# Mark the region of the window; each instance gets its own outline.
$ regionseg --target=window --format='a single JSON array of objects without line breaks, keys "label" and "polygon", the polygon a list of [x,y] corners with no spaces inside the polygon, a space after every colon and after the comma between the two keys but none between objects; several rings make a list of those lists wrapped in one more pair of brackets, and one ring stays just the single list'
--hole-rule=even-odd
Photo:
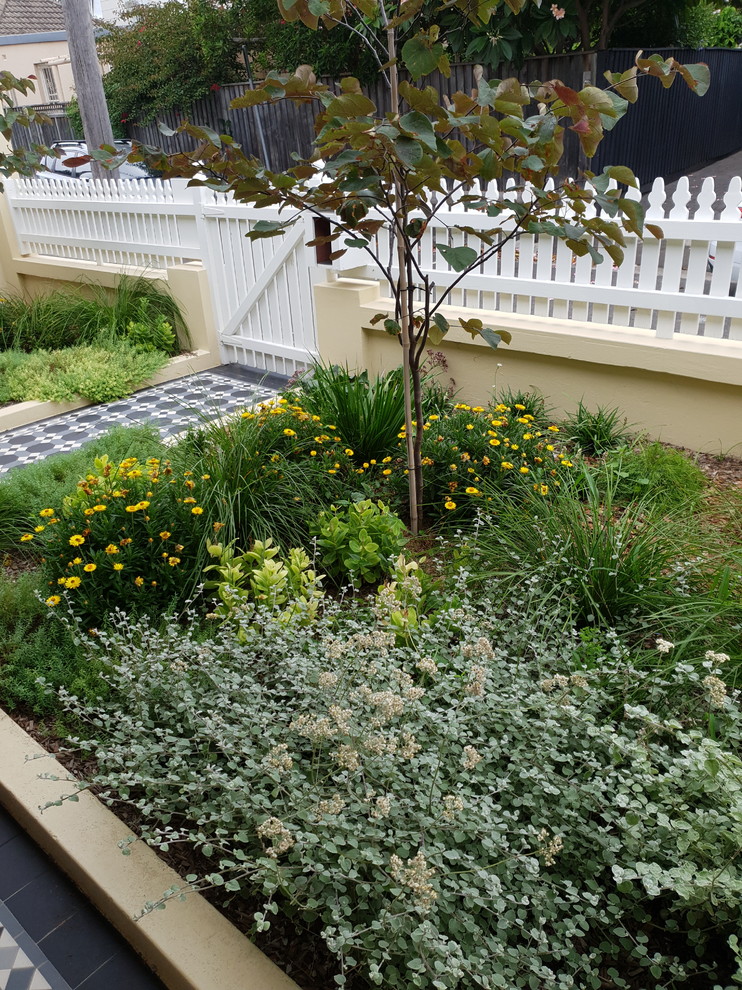
[{"label": "window", "polygon": [[51,103],[60,101],[59,87],[58,87],[56,75],[54,68],[50,66],[43,65],[38,67],[40,77],[46,97],[46,101]]}]

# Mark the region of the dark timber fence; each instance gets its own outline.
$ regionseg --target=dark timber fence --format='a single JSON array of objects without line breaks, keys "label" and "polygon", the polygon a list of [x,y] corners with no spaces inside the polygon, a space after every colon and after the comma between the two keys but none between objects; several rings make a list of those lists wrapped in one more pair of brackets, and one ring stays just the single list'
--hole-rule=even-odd
[{"label": "dark timber fence", "polygon": [[[230,102],[246,90],[246,83],[230,84],[201,100],[195,102],[188,113],[172,112],[160,115],[159,121],[174,129],[185,117],[195,124],[208,126],[220,133],[229,133],[242,147],[246,153],[262,158],[258,124],[262,122],[268,153],[269,166],[274,170],[282,170],[293,165],[292,151],[304,156],[310,155],[314,133],[314,119],[319,108],[313,104],[295,105],[289,101],[281,101],[276,104],[240,110],[230,109]],[[507,78],[515,75],[524,82],[557,78],[577,89],[582,88],[585,58],[582,54],[573,54],[530,59],[520,70],[510,65],[501,66],[497,73],[487,73],[491,77]],[[145,126],[135,125],[128,129],[129,137],[146,144],[157,145],[169,153],[191,150],[195,145],[194,140],[183,133],[170,138],[162,134],[154,122]],[[474,64],[454,64],[449,79],[436,72],[423,80],[424,84],[433,86],[443,95],[451,97],[457,91],[469,92],[475,87]],[[363,89],[374,102],[382,116],[389,110],[389,94],[384,81],[380,78]],[[567,172],[575,174],[578,164],[578,142],[568,140],[565,155]],[[339,89],[337,82],[329,78],[321,78],[323,83],[333,89]]]},{"label": "dark timber fence", "polygon": [[50,145],[58,141],[71,140],[75,137],[70,121],[66,115],[67,103],[57,103],[53,104],[35,105],[28,108],[39,111],[51,118],[50,123],[45,125],[33,124],[26,127],[17,123],[12,126],[12,143],[14,147],[21,147],[30,148],[35,145]]},{"label": "dark timber fence", "polygon": [[[607,164],[628,165],[636,173],[645,189],[657,176],[672,179],[702,167],[717,159],[742,150],[742,51],[734,49],[651,49],[667,57],[671,56],[684,63],[703,62],[708,63],[711,74],[711,86],[705,97],[699,98],[678,78],[667,91],[656,78],[639,79],[639,100],[613,130],[606,135],[589,167],[598,173]],[[605,70],[622,71],[633,65],[636,53],[632,48],[597,53],[597,79],[600,84]]]}]

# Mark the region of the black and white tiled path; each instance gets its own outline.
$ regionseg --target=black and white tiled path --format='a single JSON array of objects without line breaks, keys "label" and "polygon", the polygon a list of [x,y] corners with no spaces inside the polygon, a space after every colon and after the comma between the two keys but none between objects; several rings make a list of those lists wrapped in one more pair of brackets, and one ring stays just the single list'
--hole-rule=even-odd
[{"label": "black and white tiled path", "polygon": [[165,990],[164,986],[122,938],[29,838],[4,809],[0,806],[0,990]]},{"label": "black and white tiled path", "polygon": [[27,426],[0,433],[0,475],[15,467],[40,461],[51,454],[74,450],[117,425],[126,426],[148,423],[156,426],[164,438],[175,436],[190,426],[246,407],[275,395],[285,379],[231,366],[223,366],[212,370],[198,373],[176,381],[143,390],[126,399],[98,406],[91,406]]}]

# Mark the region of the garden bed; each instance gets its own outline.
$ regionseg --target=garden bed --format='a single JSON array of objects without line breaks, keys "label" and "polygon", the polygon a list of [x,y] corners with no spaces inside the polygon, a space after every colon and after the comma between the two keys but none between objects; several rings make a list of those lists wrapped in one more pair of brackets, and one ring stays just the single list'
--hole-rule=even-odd
[{"label": "garden bed", "polygon": [[582,410],[564,424],[552,424],[538,396],[504,396],[488,410],[455,402],[429,384],[424,411],[423,462],[429,530],[411,542],[401,521],[406,483],[398,384],[332,373],[240,417],[193,431],[167,451],[144,434],[115,436],[46,477],[41,466],[0,488],[7,547],[32,549],[44,568],[0,585],[0,694],[5,702],[81,748],[76,764],[110,800],[136,808],[136,828],[195,884],[214,889],[257,943],[292,961],[291,975],[307,990],[316,988],[519,986],[651,987],[729,985],[740,963],[736,942],[742,812],[737,777],[742,722],[737,687],[742,651],[742,593],[739,576],[742,499],[738,461],[705,464],[718,480],[711,488],[695,461],[661,445],[631,442],[619,418]]}]

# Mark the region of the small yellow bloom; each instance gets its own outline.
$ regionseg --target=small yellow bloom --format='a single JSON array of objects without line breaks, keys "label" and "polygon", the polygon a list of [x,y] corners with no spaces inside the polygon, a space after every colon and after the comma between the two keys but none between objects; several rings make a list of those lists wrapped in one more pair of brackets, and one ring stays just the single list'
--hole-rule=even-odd
[{"label": "small yellow bloom", "polygon": [[78,576],[69,576],[64,582],[66,588],[71,590],[75,589],[80,586],[81,582],[81,578]]},{"label": "small yellow bloom", "polygon": [[125,511],[129,513],[133,513],[140,510],[140,506],[141,505],[137,504],[135,505],[130,505],[125,507]]},{"label": "small yellow bloom", "polygon": [[199,515],[203,513],[203,508],[199,506],[194,506],[191,510],[192,514],[197,515]]},{"label": "small yellow bloom", "polygon": [[311,450],[310,452],[310,456],[314,457],[317,455],[317,451],[315,450]]},{"label": "small yellow bloom", "polygon": [[169,566],[174,567],[178,565],[181,561],[181,558],[174,556],[168,557],[168,562]]},{"label": "small yellow bloom", "polygon": [[473,495],[475,495],[480,494],[479,489],[475,487],[472,486],[465,488],[466,494]]},{"label": "small yellow bloom", "polygon": [[213,524],[213,528],[214,532],[218,532],[221,528],[223,528],[225,524],[220,522],[214,522]]},{"label": "small yellow bloom", "polygon": [[296,436],[296,432],[291,429],[288,429],[288,428],[283,430],[284,435],[291,437],[292,437]]},{"label": "small yellow bloom", "polygon": [[184,546],[179,544],[176,544],[175,548],[176,552],[181,552],[184,548]]},{"label": "small yellow bloom", "polygon": [[51,607],[55,606],[60,603],[61,597],[57,595],[52,595],[46,599],[46,604]]},{"label": "small yellow bloom", "polygon": [[97,565],[94,563],[89,563],[85,565],[84,564],[83,570],[87,572],[91,573],[97,569]]},{"label": "small yellow bloom", "polygon": [[127,546],[127,545],[131,544],[132,540],[131,538],[125,538],[120,541],[120,546]]},{"label": "small yellow bloom", "polygon": [[550,425],[548,428],[549,431],[554,432],[559,432],[559,427],[558,427],[554,425]]},{"label": "small yellow bloom", "polygon": [[472,430],[474,429],[474,425],[470,423],[468,425],[467,423],[465,428],[468,430]]},{"label": "small yellow bloom", "polygon": [[27,542],[34,539],[34,534],[30,533],[27,533],[22,536],[21,535],[20,541],[23,542]]},{"label": "small yellow bloom", "polygon": [[444,503],[444,507],[449,511],[453,510],[457,507],[455,502],[451,500],[449,500]]},{"label": "small yellow bloom", "polygon": [[79,546],[85,543],[85,539],[82,535],[76,534],[69,538],[69,545],[74,546]]},{"label": "small yellow bloom", "polygon": [[183,500],[184,504],[194,504],[196,501],[196,499],[192,497],[188,497]]},{"label": "small yellow bloom", "polygon": [[202,480],[210,480],[210,474],[203,474],[201,477]]},{"label": "small yellow bloom", "polygon": [[567,467],[571,467],[574,465],[573,464],[570,460],[566,459],[562,459],[560,462],[561,465]]},{"label": "small yellow bloom", "polygon": [[105,549],[105,553],[110,555],[114,554],[118,554],[120,552],[118,547],[113,544],[109,544]]},{"label": "small yellow bloom", "polygon": [[549,486],[543,483],[540,487],[540,491],[541,495],[547,495],[549,490]]},{"label": "small yellow bloom", "polygon": [[114,563],[113,566],[113,570],[115,571],[119,571],[123,570],[125,564],[121,563]]},{"label": "small yellow bloom", "polygon": [[34,528],[35,533],[39,533],[45,530],[46,527],[43,525],[39,525]]},{"label": "small yellow bloom", "polygon": [[507,470],[512,469],[514,465],[510,462],[506,461],[502,461],[501,464],[501,468]]},{"label": "small yellow bloom", "polygon": [[137,576],[134,580],[134,582],[137,587],[141,587],[144,583],[144,579],[140,576]]},{"label": "small yellow bloom", "polygon": [[392,474],[392,470],[388,468],[382,471],[382,475],[387,476],[391,475]]},{"label": "small yellow bloom", "polygon": [[530,470],[527,466],[523,465],[522,465],[519,470],[520,473],[525,474],[529,473],[531,471]]},{"label": "small yellow bloom", "polygon": [[72,565],[79,566],[82,562],[82,558],[79,557],[75,557],[72,562]]},{"label": "small yellow bloom", "polygon": [[164,530],[159,533],[160,538],[164,540],[170,538],[171,534],[168,530]]},{"label": "small yellow bloom", "polygon": [[102,504],[98,504],[94,506],[93,507],[94,512],[101,512],[106,511],[107,507],[106,505]]},{"label": "small yellow bloom", "polygon": [[55,510],[51,508],[47,508],[39,511],[39,516],[43,518],[49,518],[55,515],[54,514]]},{"label": "small yellow bloom", "polygon": [[354,451],[350,448],[345,448],[344,452],[347,456],[351,457],[354,455]]},{"label": "small yellow bloom", "polygon": [[494,447],[498,446],[502,443],[501,442],[500,440],[496,438],[491,438],[488,444]]}]

